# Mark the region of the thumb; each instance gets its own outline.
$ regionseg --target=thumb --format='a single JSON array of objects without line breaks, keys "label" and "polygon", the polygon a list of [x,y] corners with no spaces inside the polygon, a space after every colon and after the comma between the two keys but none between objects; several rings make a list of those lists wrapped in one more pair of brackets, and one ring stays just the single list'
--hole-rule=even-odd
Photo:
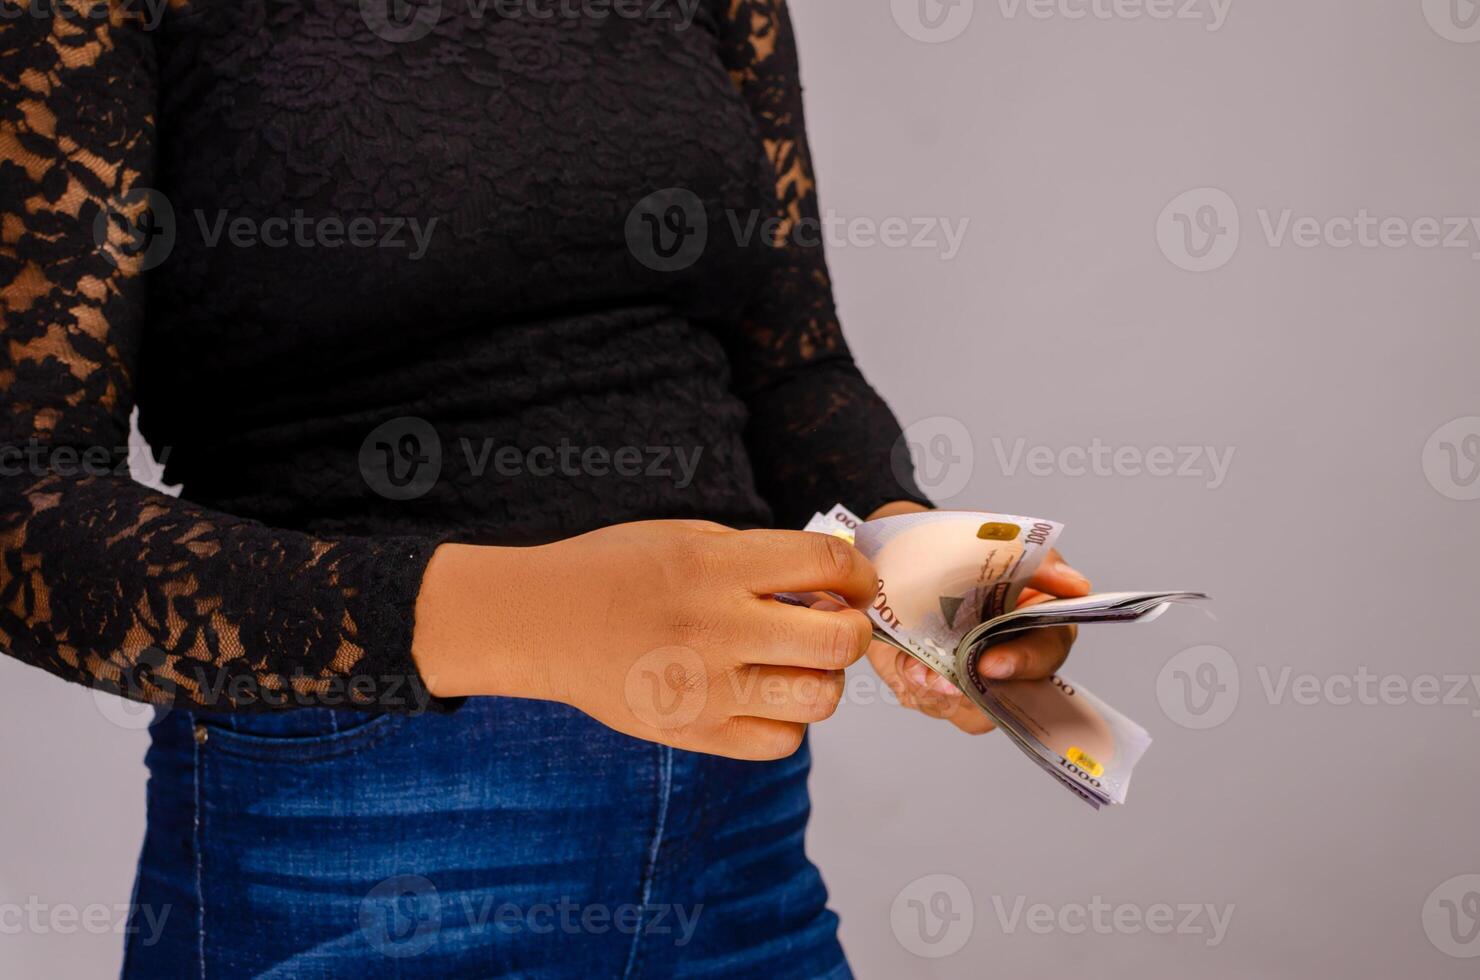
[{"label": "thumb", "polygon": [[1028,586],[1053,596],[1065,598],[1085,596],[1091,592],[1092,586],[1087,577],[1067,563],[1056,549],[1051,549],[1039,568],[1027,583]]}]

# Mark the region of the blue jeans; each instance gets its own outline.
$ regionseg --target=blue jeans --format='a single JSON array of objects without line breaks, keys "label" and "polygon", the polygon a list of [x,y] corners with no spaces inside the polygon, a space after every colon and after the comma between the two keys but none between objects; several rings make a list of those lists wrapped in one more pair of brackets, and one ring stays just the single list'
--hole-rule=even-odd
[{"label": "blue jeans", "polygon": [[562,705],[506,699],[473,699],[453,715],[392,716],[315,709],[275,715],[204,717],[176,709],[155,722],[149,754],[148,818],[124,967],[125,978],[228,977],[693,977],[850,978],[820,876],[803,852],[808,811],[808,748],[779,763],[743,763],[674,750],[623,736]]}]

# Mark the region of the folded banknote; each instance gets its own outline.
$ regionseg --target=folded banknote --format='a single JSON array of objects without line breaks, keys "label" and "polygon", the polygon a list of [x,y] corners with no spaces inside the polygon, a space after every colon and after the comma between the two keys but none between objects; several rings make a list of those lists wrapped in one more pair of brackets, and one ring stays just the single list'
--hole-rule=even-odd
[{"label": "folded banknote", "polygon": [[958,511],[926,511],[865,522],[840,505],[808,522],[807,531],[834,534],[852,542],[876,566],[880,592],[869,611],[877,639],[899,648],[949,680],[994,721],[1023,752],[1090,806],[1124,803],[1133,769],[1152,741],[1143,728],[1088,691],[1061,676],[1035,681],[991,681],[980,676],[976,665],[987,649],[1037,628],[1098,623],[1149,622],[1173,604],[1208,599],[1203,593],[1180,591],[1116,592],[1018,605],[1019,596],[1064,528],[1056,522],[1020,516]]}]

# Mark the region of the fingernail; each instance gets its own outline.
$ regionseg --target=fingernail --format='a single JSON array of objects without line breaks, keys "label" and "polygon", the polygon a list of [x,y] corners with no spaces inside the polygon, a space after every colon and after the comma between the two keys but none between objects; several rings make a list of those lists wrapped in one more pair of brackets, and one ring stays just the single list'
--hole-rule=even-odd
[{"label": "fingernail", "polygon": [[914,686],[920,688],[928,688],[928,672],[926,667],[918,661],[912,660],[904,668],[905,678]]},{"label": "fingernail", "polygon": [[832,612],[844,610],[848,607],[831,599],[825,599],[814,604],[811,608],[817,611]]},{"label": "fingernail", "polygon": [[1090,584],[1090,580],[1085,575],[1062,560],[1058,560],[1055,570],[1057,574],[1068,577],[1077,579],[1082,582],[1087,586]]},{"label": "fingernail", "polygon": [[981,662],[979,670],[983,677],[995,680],[1002,680],[1011,677],[1015,671],[1015,661],[1010,655],[990,655]]},{"label": "fingernail", "polygon": [[945,695],[954,695],[958,693],[958,689],[945,677],[932,671],[929,674],[929,685],[932,692]]}]

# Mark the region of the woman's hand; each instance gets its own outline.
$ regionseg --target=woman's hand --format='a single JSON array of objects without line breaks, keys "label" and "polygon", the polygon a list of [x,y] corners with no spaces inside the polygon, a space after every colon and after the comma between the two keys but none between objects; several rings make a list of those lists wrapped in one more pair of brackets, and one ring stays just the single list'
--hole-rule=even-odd
[{"label": "woman's hand", "polygon": [[[909,655],[888,644],[874,641],[866,654],[879,676],[897,695],[903,705],[933,717],[946,719],[962,731],[976,735],[992,731],[996,726],[961,691]],[[981,676],[989,680],[1038,679],[1051,676],[1063,665],[1077,634],[1073,626],[1031,630],[1021,637],[993,647],[977,662]],[[1084,576],[1065,563],[1057,550],[1051,550],[1020,596],[1019,606],[1055,598],[1083,596],[1091,592],[1091,585]],[[876,511],[870,519],[926,509],[914,503],[895,503]]]},{"label": "woman's hand", "polygon": [[[437,696],[502,695],[562,701],[625,734],[686,749],[744,759],[777,759],[795,752],[808,724],[831,716],[842,696],[843,670],[862,656],[871,639],[871,624],[863,611],[876,595],[877,579],[871,564],[851,546],[836,537],[785,531],[738,531],[700,521],[657,521],[614,526],[543,547],[522,549],[444,545],[432,556],[418,597],[413,652],[429,688]],[[824,611],[788,605],[766,598],[776,592],[832,591],[853,606]]]}]

